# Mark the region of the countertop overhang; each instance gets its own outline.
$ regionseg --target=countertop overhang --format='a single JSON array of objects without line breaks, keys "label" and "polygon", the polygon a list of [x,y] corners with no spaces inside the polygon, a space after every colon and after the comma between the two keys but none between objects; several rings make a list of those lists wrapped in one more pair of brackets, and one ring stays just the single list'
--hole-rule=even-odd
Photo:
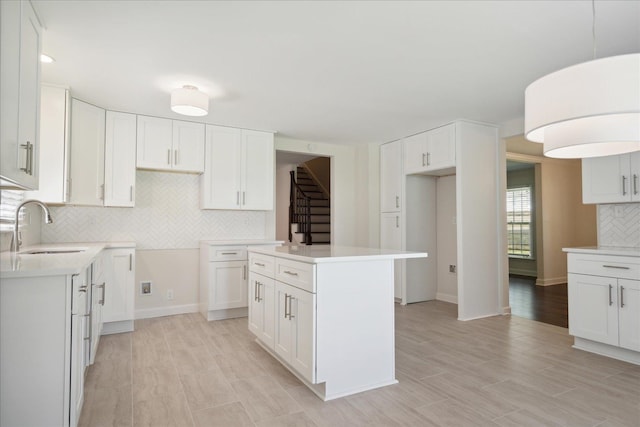
[{"label": "countertop overhang", "polygon": [[43,243],[22,248],[20,252],[32,250],[39,250],[69,248],[87,248],[83,251],[75,253],[45,254],[30,254],[18,253],[17,255],[8,251],[0,253],[0,278],[18,278],[78,274],[92,262],[102,249],[125,248],[135,248],[135,242],[74,242],[72,243]]},{"label": "countertop overhang", "polygon": [[279,257],[307,263],[320,263],[354,261],[387,260],[419,258],[424,258],[428,257],[428,253],[424,252],[416,252],[400,251],[375,248],[329,245],[311,245],[307,246],[301,245],[287,245],[271,248],[251,247],[247,250],[251,253],[257,253]]},{"label": "countertop overhang", "polygon": [[640,257],[640,248],[616,247],[602,247],[590,246],[588,247],[577,247],[563,248],[563,251],[569,253],[580,253],[602,255],[627,256],[636,257]]}]

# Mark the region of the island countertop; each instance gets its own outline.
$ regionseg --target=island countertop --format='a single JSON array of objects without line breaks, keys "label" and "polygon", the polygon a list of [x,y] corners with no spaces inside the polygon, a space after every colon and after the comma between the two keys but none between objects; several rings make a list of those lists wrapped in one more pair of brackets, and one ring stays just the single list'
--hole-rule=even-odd
[{"label": "island countertop", "polygon": [[423,252],[412,252],[373,248],[348,246],[330,245],[286,245],[273,248],[249,247],[248,251],[307,263],[320,263],[354,261],[362,261],[388,259],[427,258],[429,253]]},{"label": "island countertop", "polygon": [[640,257],[640,248],[618,247],[600,247],[592,246],[590,247],[579,247],[563,248],[563,251],[569,253],[579,253],[601,255],[628,256],[635,257]]}]

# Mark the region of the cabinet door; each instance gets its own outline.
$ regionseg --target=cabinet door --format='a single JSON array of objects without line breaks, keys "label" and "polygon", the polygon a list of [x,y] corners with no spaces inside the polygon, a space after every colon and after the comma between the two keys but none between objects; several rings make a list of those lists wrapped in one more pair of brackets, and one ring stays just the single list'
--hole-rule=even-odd
[{"label": "cabinet door", "polygon": [[630,153],[630,161],[631,165],[630,176],[631,183],[630,187],[631,199],[632,202],[640,202],[640,152]]},{"label": "cabinet door", "polygon": [[240,209],[241,170],[240,169],[242,149],[241,133],[240,129],[217,126],[206,125],[205,172],[201,175],[200,188],[200,209]]},{"label": "cabinet door", "polygon": [[574,336],[617,346],[618,342],[618,319],[617,296],[617,279],[569,273],[568,278],[568,299],[569,321],[569,333]]},{"label": "cabinet door", "polygon": [[427,166],[427,136],[425,132],[408,137],[403,140],[404,148],[404,173],[408,174],[424,172]]},{"label": "cabinet door", "polygon": [[629,176],[630,168],[630,154],[612,156],[588,158],[582,160],[582,181],[583,203],[614,203],[627,202],[631,200],[631,177]]},{"label": "cabinet door", "polygon": [[253,210],[273,210],[274,196],[274,138],[272,133],[246,130],[242,130],[242,150],[241,159],[242,163],[241,168],[242,172],[241,197],[242,209]]},{"label": "cabinet door", "polygon": [[619,345],[621,347],[636,351],[640,351],[640,281],[634,280],[618,279],[619,303],[619,317],[618,321],[619,329]]},{"label": "cabinet door", "polygon": [[247,286],[247,261],[230,261],[228,262],[209,262],[209,275],[210,279],[209,288],[209,310],[214,310],[247,307],[248,303],[247,295],[248,291]]},{"label": "cabinet door", "polygon": [[87,103],[72,98],[71,114],[70,193],[70,203],[75,205],[102,206],[104,194],[104,159],[105,125],[105,110]]},{"label": "cabinet door", "polygon": [[62,204],[68,202],[69,142],[69,113],[70,103],[69,92],[66,88],[42,84],[41,88],[40,107],[40,123],[39,158],[43,160],[39,162],[39,185],[37,191],[28,192],[26,197],[36,199],[51,204]]},{"label": "cabinet door", "polygon": [[[380,221],[380,247],[383,249],[402,250],[402,234],[400,222],[400,213],[382,213]],[[402,260],[396,260],[394,270],[394,298],[402,298]]]},{"label": "cabinet door", "polygon": [[134,268],[135,262],[134,249],[110,249],[106,251],[105,264],[107,276],[105,291],[105,300],[103,308],[103,321],[106,322],[133,320],[134,316],[134,289],[135,275]]},{"label": "cabinet door", "polygon": [[293,328],[292,335],[290,364],[301,376],[311,383],[315,383],[315,363],[316,347],[315,345],[316,295],[306,291],[293,287],[289,287],[290,298],[289,307],[290,316]]},{"label": "cabinet door", "polygon": [[136,115],[110,111],[106,111],[105,153],[105,193],[104,206],[134,207],[135,202],[136,156]]},{"label": "cabinet door", "polygon": [[205,125],[198,123],[179,121],[173,120],[173,170],[189,172],[204,172],[205,139]]},{"label": "cabinet door", "polygon": [[137,149],[136,164],[138,168],[148,169],[167,170],[171,169],[173,160],[172,143],[173,136],[172,129],[172,120],[160,118],[139,115],[137,118]]},{"label": "cabinet door", "polygon": [[256,273],[250,273],[250,277],[248,289],[249,293],[249,330],[253,332],[261,341],[271,349],[274,349],[274,335],[275,321],[274,317],[275,301],[275,280]]},{"label": "cabinet door", "polygon": [[446,168],[455,167],[455,125],[452,124],[431,130],[427,132],[427,143],[426,170],[438,170]]},{"label": "cabinet door", "polygon": [[87,286],[88,285],[86,271],[73,277],[72,282],[72,293],[71,338],[70,361],[70,424],[76,426],[81,412],[83,400],[84,372],[85,364],[84,358],[85,348],[84,337],[87,335],[84,329],[85,321]]},{"label": "cabinet door", "polygon": [[396,141],[391,143],[385,144],[380,147],[380,200],[381,212],[399,212],[401,204],[401,193],[403,177],[402,166],[402,141]]},{"label": "cabinet door", "polygon": [[249,272],[248,291],[248,328],[254,335],[259,336],[263,327],[264,313],[264,304],[258,299],[259,292],[258,287],[260,282],[267,278],[254,272]]}]

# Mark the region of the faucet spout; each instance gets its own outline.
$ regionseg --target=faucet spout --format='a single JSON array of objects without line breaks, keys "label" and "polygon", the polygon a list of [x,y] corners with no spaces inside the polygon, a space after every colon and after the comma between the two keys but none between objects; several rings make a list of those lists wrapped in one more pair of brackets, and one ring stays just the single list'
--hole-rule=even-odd
[{"label": "faucet spout", "polygon": [[41,207],[45,216],[44,221],[48,224],[53,223],[49,208],[46,204],[38,200],[31,199],[23,202],[16,209],[12,240],[12,252],[17,253],[19,250],[22,243],[20,236],[19,229],[19,218],[21,209],[26,205],[31,204],[35,204]]}]

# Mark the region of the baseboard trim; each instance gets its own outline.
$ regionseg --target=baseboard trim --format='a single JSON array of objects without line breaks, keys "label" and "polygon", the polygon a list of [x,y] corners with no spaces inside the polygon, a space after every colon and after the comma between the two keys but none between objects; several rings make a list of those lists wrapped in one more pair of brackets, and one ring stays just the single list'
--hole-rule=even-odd
[{"label": "baseboard trim", "polygon": [[528,270],[522,269],[518,269],[510,268],[509,270],[509,274],[517,275],[521,276],[530,277],[534,278],[537,277],[537,271]]},{"label": "baseboard trim", "polygon": [[503,307],[503,313],[501,314],[506,315],[510,315],[512,314],[511,309],[511,307],[509,306],[505,306],[507,307]]},{"label": "baseboard trim", "polygon": [[188,304],[184,305],[179,305],[146,309],[140,309],[135,311],[135,319],[144,319],[151,318],[168,316],[173,315],[191,313],[195,313],[199,311],[199,304]]},{"label": "baseboard trim", "polygon": [[493,317],[502,315],[502,313],[499,313],[495,312],[497,313],[483,315],[479,316],[472,317],[468,318],[464,318],[458,317],[458,319],[456,320],[463,321],[469,321],[486,318],[489,317]]},{"label": "baseboard trim", "polygon": [[134,331],[134,320],[127,320],[123,321],[106,322],[104,323],[101,335],[106,335],[122,333]]},{"label": "baseboard trim", "polygon": [[443,301],[448,303],[457,304],[458,300],[457,295],[446,294],[442,293],[437,293],[436,296],[436,300]]},{"label": "baseboard trim", "polygon": [[571,347],[581,350],[593,353],[638,365],[640,365],[640,352],[630,350],[619,347],[593,341],[574,336],[574,345]]},{"label": "baseboard trim", "polygon": [[560,277],[545,279],[537,279],[535,285],[538,286],[549,286],[561,284],[566,284],[567,282],[567,276],[562,276],[564,277]]}]

